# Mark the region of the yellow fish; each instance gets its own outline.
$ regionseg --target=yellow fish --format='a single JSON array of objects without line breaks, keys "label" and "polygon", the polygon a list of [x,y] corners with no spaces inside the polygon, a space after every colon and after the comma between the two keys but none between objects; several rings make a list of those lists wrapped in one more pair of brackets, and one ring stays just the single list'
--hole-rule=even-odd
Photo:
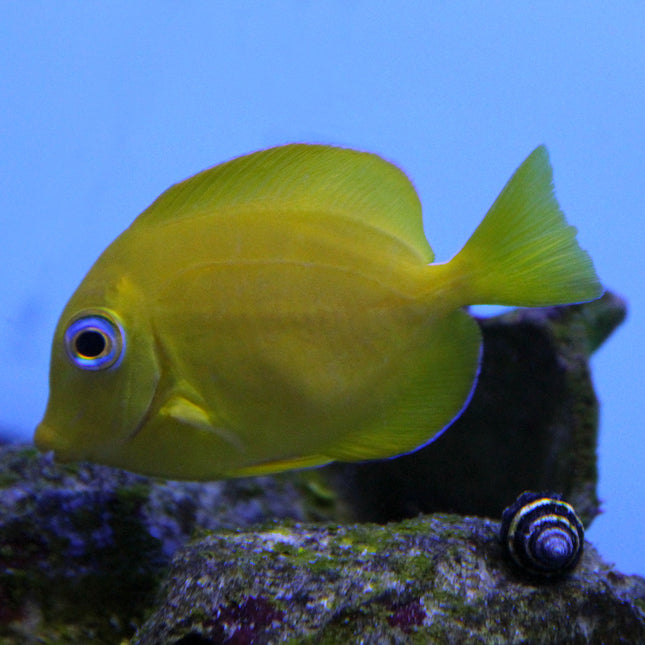
[{"label": "yellow fish", "polygon": [[450,262],[431,264],[434,255],[423,233],[421,205],[412,184],[399,169],[374,154],[320,145],[295,144],[261,151],[218,165],[169,188],[102,253],[64,309],[53,339],[48,407],[35,435],[36,445],[64,461],[85,459],[150,475],[198,480],[269,473],[330,462],[386,458],[414,450],[434,438],[463,410],[476,383],[481,347],[480,328],[461,307],[476,303],[539,306],[591,300],[602,291],[589,256],[580,248],[553,195],[551,169],[545,147],[539,147],[519,167],[463,249]]}]

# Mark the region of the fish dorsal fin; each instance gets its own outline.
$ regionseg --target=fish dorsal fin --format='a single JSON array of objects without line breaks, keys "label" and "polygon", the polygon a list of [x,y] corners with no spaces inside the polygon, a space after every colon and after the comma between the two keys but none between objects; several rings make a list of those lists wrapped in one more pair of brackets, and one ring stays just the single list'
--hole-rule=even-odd
[{"label": "fish dorsal fin", "polygon": [[369,224],[405,243],[419,259],[427,263],[432,261],[433,254],[423,231],[421,205],[412,183],[400,169],[374,154],[330,146],[307,144],[292,144],[261,151],[237,158],[199,173],[169,188],[136,220],[136,224],[154,225],[168,220],[225,211],[233,213],[239,208],[271,211],[276,209],[308,212],[338,214]]}]

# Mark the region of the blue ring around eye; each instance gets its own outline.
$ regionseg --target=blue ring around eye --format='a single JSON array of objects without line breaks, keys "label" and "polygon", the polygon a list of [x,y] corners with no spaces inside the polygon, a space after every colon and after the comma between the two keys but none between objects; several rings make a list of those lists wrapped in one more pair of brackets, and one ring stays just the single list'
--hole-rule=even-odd
[{"label": "blue ring around eye", "polygon": [[105,313],[92,310],[78,315],[69,325],[64,336],[65,349],[68,357],[73,364],[81,369],[94,371],[107,369],[118,365],[123,357],[125,349],[125,335],[121,326],[115,319]]}]

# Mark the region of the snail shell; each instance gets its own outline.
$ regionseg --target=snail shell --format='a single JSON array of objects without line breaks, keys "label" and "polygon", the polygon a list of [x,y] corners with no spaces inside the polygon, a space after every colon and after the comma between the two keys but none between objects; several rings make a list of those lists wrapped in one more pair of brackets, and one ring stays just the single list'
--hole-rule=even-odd
[{"label": "snail shell", "polygon": [[500,538],[514,562],[527,572],[543,576],[557,576],[572,570],[578,563],[582,554],[584,539],[584,528],[572,506],[563,501],[560,495],[549,493],[524,492],[503,512]]}]

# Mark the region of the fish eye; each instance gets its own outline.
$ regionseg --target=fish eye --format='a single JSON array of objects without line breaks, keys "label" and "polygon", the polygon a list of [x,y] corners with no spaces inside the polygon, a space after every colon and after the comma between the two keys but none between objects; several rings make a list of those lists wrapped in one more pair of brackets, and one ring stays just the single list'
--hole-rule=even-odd
[{"label": "fish eye", "polygon": [[123,355],[125,347],[125,338],[123,330],[120,324],[106,313],[88,312],[73,319],[65,333],[64,340],[67,356],[73,364],[82,369],[94,371],[106,369],[118,364]]}]

